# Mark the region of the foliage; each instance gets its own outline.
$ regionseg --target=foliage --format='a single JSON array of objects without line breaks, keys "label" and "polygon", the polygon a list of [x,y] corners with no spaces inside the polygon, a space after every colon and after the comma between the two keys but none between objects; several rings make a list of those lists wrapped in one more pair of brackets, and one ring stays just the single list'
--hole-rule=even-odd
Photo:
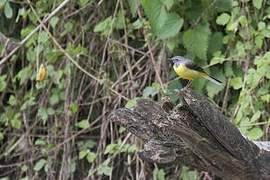
[{"label": "foliage", "polygon": [[184,166],[182,168],[181,179],[184,180],[193,180],[197,179],[197,172],[195,171],[190,170],[188,167]]},{"label": "foliage", "polygon": [[[139,98],[152,98],[159,101],[163,96],[169,96],[175,104],[180,101],[177,92],[182,86],[166,59],[177,54],[193,59],[197,64],[207,67],[205,71],[224,82],[223,87],[201,79],[193,81],[193,88],[212,99],[241,131],[244,135],[253,140],[261,139],[266,141],[269,127],[270,77],[269,73],[270,65],[269,41],[270,35],[270,2],[261,0],[248,0],[244,1],[228,0],[130,0],[97,1],[91,0],[68,1],[52,0],[23,1],[0,0],[0,31],[12,42],[22,42],[22,47],[0,66],[0,159],[1,163],[0,176],[12,179],[31,179],[35,177],[41,179],[60,179],[64,177],[69,180],[74,177],[95,179],[108,176],[117,175],[125,179],[137,177],[137,172],[143,171],[143,161],[138,161],[135,153],[141,146],[136,147],[134,138],[129,137],[125,129],[107,121],[108,114],[115,108],[122,107],[133,108]],[[154,169],[148,169],[154,179],[166,179],[177,171],[182,173],[175,175],[182,179],[198,179],[201,173],[185,168],[172,170],[158,166]],[[0,41],[0,62],[10,53],[5,44]]]},{"label": "foliage", "polygon": [[183,44],[186,49],[187,49],[188,53],[201,59],[207,59],[207,54],[209,37],[211,33],[208,24],[204,24],[206,25],[200,25],[193,29],[189,29],[183,33]]},{"label": "foliage", "polygon": [[165,173],[163,169],[159,169],[156,167],[153,172],[153,179],[156,180],[165,180]]},{"label": "foliage", "polygon": [[169,1],[151,0],[152,1],[145,0],[141,0],[142,7],[143,7],[148,18],[150,23],[152,32],[160,39],[165,39],[170,37],[174,37],[179,31],[181,28],[183,24],[183,20],[177,13],[173,12],[171,13],[166,11],[168,10],[165,9],[170,9],[171,6],[173,1]]}]

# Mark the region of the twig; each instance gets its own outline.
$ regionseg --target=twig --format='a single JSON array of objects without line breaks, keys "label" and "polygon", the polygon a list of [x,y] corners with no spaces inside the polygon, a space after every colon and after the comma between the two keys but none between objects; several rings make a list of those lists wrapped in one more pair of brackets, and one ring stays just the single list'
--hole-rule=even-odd
[{"label": "twig", "polygon": [[[152,48],[150,42],[146,36],[147,34],[145,33],[147,33],[145,29],[143,29],[143,32],[147,46],[150,51],[150,59],[152,64],[157,78],[161,86],[162,91],[165,91],[163,83],[160,76],[160,72],[158,70],[155,60],[152,50]],[[139,8],[138,9],[138,15],[141,19],[142,17],[142,15]]]},{"label": "twig", "polygon": [[[40,26],[42,26],[46,32],[53,41],[54,43],[58,48],[68,59],[69,60],[80,70],[84,73],[91,78],[95,80],[99,83],[101,84],[103,83],[102,79],[100,79],[91,74],[86,70],[82,67],[81,67],[77,61],[73,59],[69,53],[64,49],[62,47],[50,32],[44,24],[40,19],[38,15],[31,5],[30,6],[31,8],[40,23]],[[114,93],[118,95],[124,99],[127,100],[129,100],[130,99],[126,97],[115,90],[113,88],[109,87],[108,88],[109,90]]]},{"label": "twig", "polygon": [[0,67],[7,61],[9,60],[11,56],[15,54],[31,37],[37,32],[42,25],[43,24],[47,22],[67,4],[70,0],[66,0],[64,1],[53,11],[41,22],[43,23],[41,23],[31,32],[18,44],[18,46],[13,49],[8,55],[1,59],[0,63]]},{"label": "twig", "polygon": [[222,110],[220,111],[224,112],[226,110],[228,97],[230,85],[230,82],[231,78],[229,78],[226,84],[226,89],[225,94],[223,99]]}]

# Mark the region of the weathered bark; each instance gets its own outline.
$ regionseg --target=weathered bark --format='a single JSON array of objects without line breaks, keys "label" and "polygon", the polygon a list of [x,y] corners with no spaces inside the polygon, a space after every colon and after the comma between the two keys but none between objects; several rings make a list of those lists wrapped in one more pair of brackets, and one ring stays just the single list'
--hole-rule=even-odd
[{"label": "weathered bark", "polygon": [[115,111],[110,115],[110,119],[126,127],[132,133],[144,141],[144,150],[139,152],[139,156],[147,161],[159,163],[176,163],[180,162],[184,164],[202,171],[207,171],[225,179],[270,179],[270,156],[269,145],[259,142],[255,144],[243,137],[236,127],[234,127],[218,109],[218,108],[207,100],[207,98],[200,96],[188,89],[183,89],[180,93],[183,98],[183,105],[179,105],[175,107],[166,99],[160,104],[148,99],[143,99],[137,102],[136,107],[132,110],[123,108]]}]

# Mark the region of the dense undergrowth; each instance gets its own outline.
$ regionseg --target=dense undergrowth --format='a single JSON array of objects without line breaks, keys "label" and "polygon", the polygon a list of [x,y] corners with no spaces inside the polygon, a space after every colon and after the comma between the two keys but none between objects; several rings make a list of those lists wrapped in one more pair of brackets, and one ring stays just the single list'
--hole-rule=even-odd
[{"label": "dense undergrowth", "polygon": [[[267,140],[269,135],[270,67],[269,39],[270,35],[270,2],[263,0],[148,0],[113,0],[109,1],[81,0],[76,1],[68,0],[40,0],[34,1],[0,0],[0,47],[0,177],[7,179],[147,179],[195,179],[201,177],[207,178],[209,174],[202,172],[197,172],[181,166],[172,168],[153,165],[140,160],[136,154],[142,145],[123,128],[111,123],[107,117],[112,110],[124,106],[132,108],[138,98],[149,97],[159,101],[163,95],[170,96],[175,103],[179,101],[175,90],[181,88],[181,84],[174,73],[167,59],[174,55],[182,55],[193,59],[196,63],[206,67],[208,72],[224,82],[224,86],[218,86],[202,79],[194,81],[193,88],[211,98],[240,130],[244,135],[253,140]],[[6,46],[12,42],[15,46]],[[16,47],[20,47],[17,51],[12,51]],[[10,41],[4,41],[5,36]]]}]

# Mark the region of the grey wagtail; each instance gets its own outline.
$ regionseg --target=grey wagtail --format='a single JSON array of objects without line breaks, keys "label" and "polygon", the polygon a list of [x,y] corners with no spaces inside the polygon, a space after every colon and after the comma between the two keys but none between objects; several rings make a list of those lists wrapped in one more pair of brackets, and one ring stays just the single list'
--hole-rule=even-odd
[{"label": "grey wagtail", "polygon": [[[180,78],[185,79],[190,81],[192,80],[198,78],[204,78],[209,80],[214,83],[218,85],[222,85],[222,82],[215,78],[209,75],[200,67],[194,63],[189,59],[180,56],[176,56],[170,59],[173,63],[173,68],[176,73]],[[189,83],[187,86],[191,85],[190,84],[190,82]]]}]

